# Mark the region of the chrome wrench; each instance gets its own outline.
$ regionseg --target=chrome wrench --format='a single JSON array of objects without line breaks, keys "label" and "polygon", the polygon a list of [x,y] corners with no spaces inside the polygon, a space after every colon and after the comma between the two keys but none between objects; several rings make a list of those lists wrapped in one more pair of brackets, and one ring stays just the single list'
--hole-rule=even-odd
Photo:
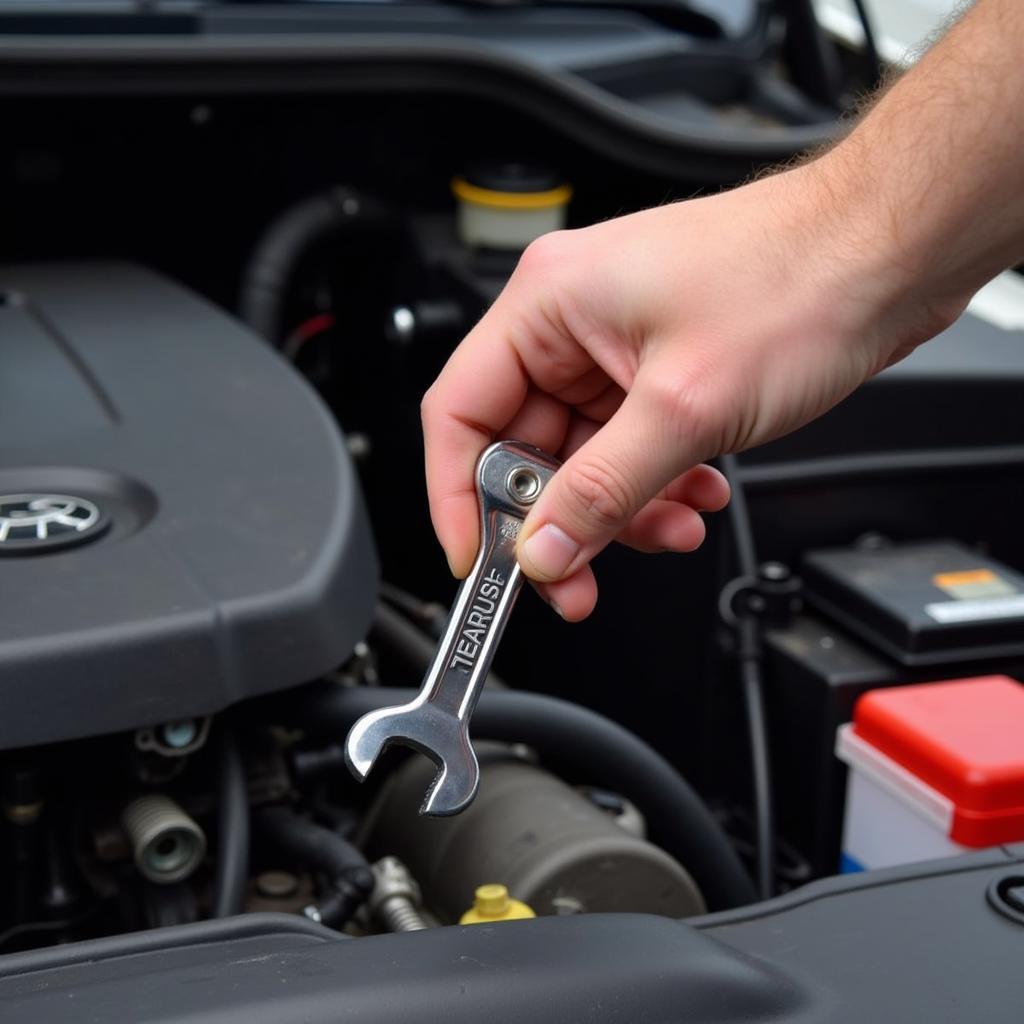
[{"label": "chrome wrench", "polygon": [[416,699],[404,705],[376,710],[359,718],[348,734],[345,752],[349,768],[360,781],[365,779],[381,752],[392,743],[410,746],[432,759],[439,769],[419,813],[436,816],[456,815],[474,799],[479,783],[479,766],[469,738],[468,726],[499,641],[524,580],[515,553],[517,539],[524,517],[560,464],[555,459],[533,447],[514,441],[502,441],[489,446],[477,461],[476,482],[481,514],[481,546],[473,568],[459,589],[439,645]]}]

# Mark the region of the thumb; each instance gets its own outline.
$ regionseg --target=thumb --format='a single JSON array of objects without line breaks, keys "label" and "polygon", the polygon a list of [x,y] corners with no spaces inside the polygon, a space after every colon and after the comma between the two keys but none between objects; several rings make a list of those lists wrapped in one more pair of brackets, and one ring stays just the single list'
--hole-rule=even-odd
[{"label": "thumb", "polygon": [[537,581],[547,582],[568,578],[585,565],[626,527],[638,512],[685,469],[700,462],[700,454],[681,440],[687,433],[678,425],[678,401],[671,400],[671,415],[663,415],[666,403],[637,380],[612,418],[569,458],[549,482],[526,519],[521,532],[517,554],[525,575]]}]

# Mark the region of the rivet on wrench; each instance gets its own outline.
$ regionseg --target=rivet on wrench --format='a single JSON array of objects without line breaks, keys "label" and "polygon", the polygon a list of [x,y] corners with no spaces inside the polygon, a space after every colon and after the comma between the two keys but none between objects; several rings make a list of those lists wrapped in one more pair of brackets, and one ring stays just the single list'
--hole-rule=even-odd
[{"label": "rivet on wrench", "polygon": [[421,814],[440,816],[456,814],[472,802],[479,784],[479,766],[469,738],[468,725],[501,636],[524,579],[514,553],[520,528],[528,511],[558,467],[557,459],[521,442],[503,441],[487,447],[477,463],[476,478],[481,515],[481,546],[472,571],[460,587],[436,653],[417,697],[408,704],[369,712],[355,723],[346,740],[346,760],[354,775],[363,781],[382,751],[393,742],[415,748],[434,761],[439,770],[421,808]]}]

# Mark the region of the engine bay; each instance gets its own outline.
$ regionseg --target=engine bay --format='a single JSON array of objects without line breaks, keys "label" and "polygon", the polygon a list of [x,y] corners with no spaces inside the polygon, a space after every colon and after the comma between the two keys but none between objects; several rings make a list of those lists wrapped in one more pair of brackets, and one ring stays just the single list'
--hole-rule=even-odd
[{"label": "engine bay", "polygon": [[[412,699],[442,634],[456,588],[427,517],[418,404],[443,363],[498,293],[532,237],[726,186],[835,134],[841,107],[805,65],[778,77],[770,4],[688,15],[683,29],[638,11],[416,9],[396,32],[397,13],[276,8],[173,13],[156,34],[116,18],[94,33],[16,31],[0,17],[0,101],[7,118],[0,256],[0,795],[0,996],[25,1019],[70,1020],[61,996],[88,990],[99,1019],[194,1020],[470,1019],[518,1011],[538,1020],[862,1020],[879,1011],[871,984],[902,949],[907,978],[885,990],[899,1003],[951,1021],[943,958],[984,949],[973,987],[991,995],[1019,940],[1024,846],[1001,838],[955,860],[850,864],[847,763],[836,756],[837,735],[868,691],[996,675],[1023,679],[1024,543],[1016,523],[1024,486],[1024,427],[1012,398],[1024,382],[1024,304],[1013,272],[941,337],[796,434],[723,464],[738,501],[707,520],[708,540],[695,554],[647,556],[616,547],[596,562],[602,598],[590,620],[570,626],[525,588],[471,724],[482,784],[469,809],[443,820],[417,814],[435,767],[419,753],[391,747],[362,786],[347,771],[343,740],[361,714]],[[542,204],[473,205],[480,193],[549,196]],[[941,950],[927,957],[916,945],[948,928]],[[965,927],[953,930],[941,907],[957,906]],[[976,1019],[1010,1019],[998,1000]]]}]

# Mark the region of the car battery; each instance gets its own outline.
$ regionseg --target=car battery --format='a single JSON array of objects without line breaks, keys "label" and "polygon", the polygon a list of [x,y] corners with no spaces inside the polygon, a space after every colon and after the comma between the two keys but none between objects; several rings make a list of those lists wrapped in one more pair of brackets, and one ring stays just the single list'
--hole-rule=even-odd
[{"label": "car battery", "polygon": [[765,697],[769,719],[778,826],[782,837],[808,861],[813,876],[833,874],[840,856],[847,768],[834,754],[836,730],[852,719],[855,702],[869,690],[998,674],[1024,679],[1024,574],[987,554],[952,539],[895,543],[875,540],[871,543],[806,551],[800,565],[807,608],[785,625],[765,631]]},{"label": "car battery", "polygon": [[850,872],[955,855],[966,851],[1024,840],[1024,687],[1004,675],[872,690],[857,701],[852,722],[837,731],[836,754],[849,767],[840,870]]},{"label": "car battery", "polygon": [[953,540],[931,541],[819,550],[805,554],[802,572],[807,602],[889,657],[908,667],[945,664],[957,660],[1024,655],[1024,575],[980,552]]}]

